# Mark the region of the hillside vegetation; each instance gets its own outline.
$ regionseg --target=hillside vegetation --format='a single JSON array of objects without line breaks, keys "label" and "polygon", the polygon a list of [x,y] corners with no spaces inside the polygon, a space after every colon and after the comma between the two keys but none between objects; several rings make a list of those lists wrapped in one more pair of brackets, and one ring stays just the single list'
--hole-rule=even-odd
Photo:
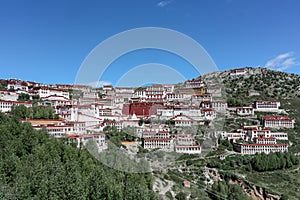
[{"label": "hillside vegetation", "polygon": [[230,71],[226,71],[219,73],[219,77],[222,81],[227,97],[238,98],[244,101],[245,105],[254,99],[267,100],[275,99],[279,100],[284,99],[292,99],[300,97],[300,76],[295,74],[291,74],[283,72],[271,70],[264,68],[246,68],[248,72],[244,75],[236,76],[231,76]]},{"label": "hillside vegetation", "polygon": [[96,199],[108,199],[148,199],[159,199],[152,190],[152,174],[140,174],[120,172],[109,168],[102,164],[93,157],[85,149],[78,149],[71,145],[66,144],[66,141],[53,138],[48,136],[45,130],[35,131],[29,123],[20,123],[17,118],[10,118],[0,113],[0,199]]}]

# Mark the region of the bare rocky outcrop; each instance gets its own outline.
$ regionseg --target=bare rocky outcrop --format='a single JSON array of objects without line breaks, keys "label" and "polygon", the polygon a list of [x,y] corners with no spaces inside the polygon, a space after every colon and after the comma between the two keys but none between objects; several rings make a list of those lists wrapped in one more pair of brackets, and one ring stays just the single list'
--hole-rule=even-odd
[{"label": "bare rocky outcrop", "polygon": [[[242,191],[252,199],[255,200],[280,200],[281,196],[280,195],[271,193],[264,188],[250,183],[245,180],[244,178],[240,177],[236,179],[230,178],[232,179],[228,182],[231,184],[235,184],[239,185],[242,189]],[[214,182],[218,182],[223,180],[217,170],[218,169],[208,168],[206,167],[205,169],[205,173],[207,177],[207,178],[211,179],[210,185],[211,184]]]},{"label": "bare rocky outcrop", "polygon": [[245,194],[249,196],[251,199],[256,200],[280,200],[281,196],[277,194],[273,194],[269,192],[264,188],[251,184],[244,180],[231,180],[230,183],[232,184],[236,184],[240,185],[240,186]]}]

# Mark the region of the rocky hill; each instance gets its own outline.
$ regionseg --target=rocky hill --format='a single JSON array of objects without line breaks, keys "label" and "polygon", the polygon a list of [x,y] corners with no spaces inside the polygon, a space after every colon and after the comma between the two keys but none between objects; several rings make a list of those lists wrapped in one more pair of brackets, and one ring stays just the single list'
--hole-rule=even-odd
[{"label": "rocky hill", "polygon": [[223,86],[227,97],[238,98],[244,101],[245,105],[250,102],[248,101],[257,98],[264,100],[275,99],[291,99],[295,98],[300,97],[300,76],[296,74],[291,74],[283,72],[277,71],[272,70],[264,68],[252,68],[248,67],[242,69],[246,69],[244,74],[235,75],[233,72],[235,69],[222,72],[217,72],[210,74],[205,75],[201,78],[205,80],[214,78],[219,79]]}]

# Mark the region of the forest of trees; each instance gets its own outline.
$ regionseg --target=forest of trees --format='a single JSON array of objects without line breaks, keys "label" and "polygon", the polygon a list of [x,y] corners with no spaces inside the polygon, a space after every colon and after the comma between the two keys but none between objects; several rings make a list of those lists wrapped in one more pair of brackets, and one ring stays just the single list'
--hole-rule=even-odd
[{"label": "forest of trees", "polygon": [[259,154],[254,155],[256,156],[251,156],[247,155],[243,156],[238,155],[233,157],[227,157],[225,160],[221,161],[218,159],[210,159],[207,164],[208,167],[215,168],[219,168],[225,170],[233,170],[237,168],[246,170],[247,171],[252,171],[252,170],[260,172],[266,171],[270,171],[283,169],[287,169],[300,164],[299,160],[298,156],[297,156],[290,152],[280,153],[282,152],[275,152],[277,153],[263,154],[265,153]]},{"label": "forest of trees", "polygon": [[23,105],[18,105],[20,106],[13,106],[11,110],[11,114],[16,117],[19,118],[23,118],[40,119],[58,119],[58,115],[55,113],[54,109],[50,106],[33,106],[28,108]]},{"label": "forest of trees", "polygon": [[40,96],[38,95],[33,95],[29,96],[31,95],[24,93],[22,93],[18,95],[18,97],[17,101],[30,101],[35,102],[39,100],[40,98]]},{"label": "forest of trees", "polygon": [[120,132],[118,131],[116,126],[106,126],[103,130],[103,131],[107,137],[114,145],[119,146],[121,145],[121,141],[123,140],[130,141],[134,141],[136,137],[134,136],[135,134],[134,129],[126,128]]},{"label": "forest of trees", "polygon": [[127,173],[114,170],[104,165],[97,160],[85,149],[78,149],[72,145],[67,144],[66,140],[56,139],[48,136],[45,130],[38,131],[33,129],[29,123],[21,123],[16,116],[11,118],[1,113],[0,114],[0,195],[0,199],[101,199],[126,199],[130,200],[135,199],[159,199],[152,190],[152,175],[148,173]]},{"label": "forest of trees", "polygon": [[231,184],[226,181],[222,181],[218,182],[215,182],[212,186],[211,190],[209,192],[209,196],[214,200],[222,200],[226,199],[239,200],[250,200],[250,199],[247,195],[243,193],[240,186],[236,184]]},{"label": "forest of trees", "polygon": [[276,152],[278,153],[263,154],[259,154],[254,157],[251,161],[251,165],[254,170],[262,172],[263,171],[271,171],[281,169],[286,169],[299,164],[299,158],[295,155],[291,153],[282,153]]}]

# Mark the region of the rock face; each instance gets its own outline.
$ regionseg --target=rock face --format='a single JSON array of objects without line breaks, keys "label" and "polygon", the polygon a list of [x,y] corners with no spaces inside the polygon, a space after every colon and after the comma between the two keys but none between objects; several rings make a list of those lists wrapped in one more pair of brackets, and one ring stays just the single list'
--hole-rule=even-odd
[{"label": "rock face", "polygon": [[251,187],[249,194],[248,192],[244,190],[245,193],[253,199],[256,200],[280,200],[280,196],[278,195],[268,193],[265,189],[254,185],[250,186],[250,189]]},{"label": "rock face", "polygon": [[267,191],[265,190],[267,189],[254,185],[252,185],[247,182],[243,180],[232,180],[231,182],[232,184],[236,184],[240,185],[244,193],[248,195],[251,199],[256,200],[280,200],[280,195],[272,194]]},{"label": "rock face", "polygon": [[[235,184],[239,185],[242,189],[242,191],[252,199],[255,200],[280,200],[281,196],[276,194],[273,194],[269,192],[264,188],[251,184],[242,178],[238,178],[236,179],[232,179],[230,180],[230,184]],[[207,176],[208,174],[208,178],[212,179],[212,183],[222,181],[220,175],[216,169],[206,167],[205,170]]]}]

